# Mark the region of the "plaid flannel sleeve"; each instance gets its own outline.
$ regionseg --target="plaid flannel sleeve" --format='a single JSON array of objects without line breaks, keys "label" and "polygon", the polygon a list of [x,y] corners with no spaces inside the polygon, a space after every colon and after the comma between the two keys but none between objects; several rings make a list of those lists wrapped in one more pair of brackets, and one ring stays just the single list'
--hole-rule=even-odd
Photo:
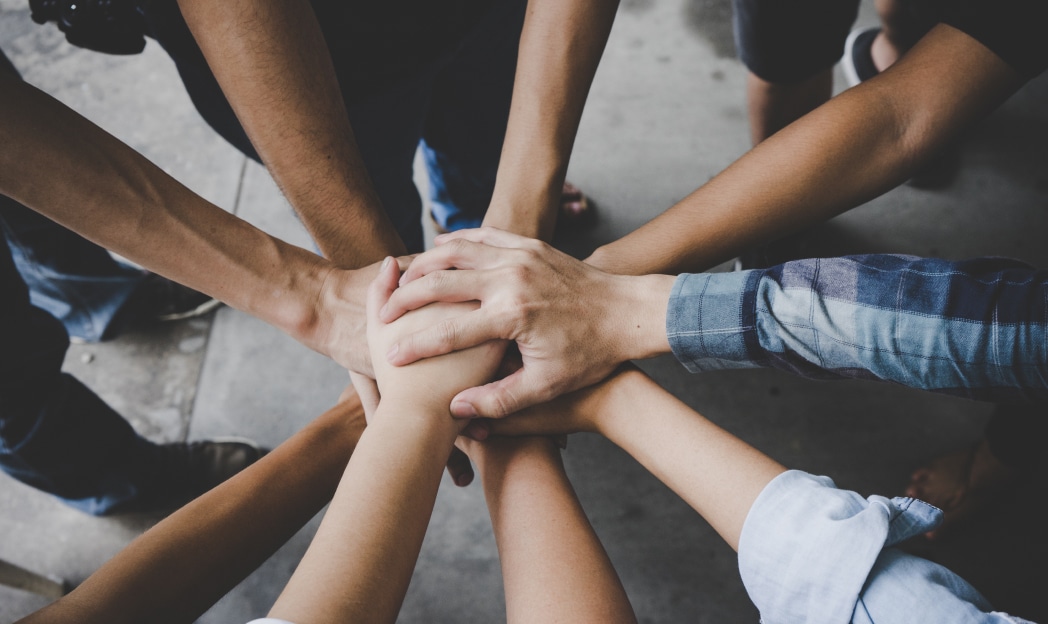
[{"label": "plaid flannel sleeve", "polygon": [[670,344],[678,360],[691,372],[730,368],[775,367],[815,379],[858,378],[885,380],[925,390],[1001,402],[1042,402],[1048,399],[1048,273],[1010,259],[982,258],[958,262],[884,254],[788,262],[768,269],[728,273],[679,275],[668,305],[666,324]]}]

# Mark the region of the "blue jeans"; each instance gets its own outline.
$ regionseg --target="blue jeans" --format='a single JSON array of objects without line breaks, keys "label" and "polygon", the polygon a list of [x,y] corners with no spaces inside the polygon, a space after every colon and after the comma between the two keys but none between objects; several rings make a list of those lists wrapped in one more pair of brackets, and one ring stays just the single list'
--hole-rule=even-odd
[{"label": "blue jeans", "polygon": [[[421,199],[412,179],[415,151],[421,146],[429,175],[432,212],[438,225],[449,230],[479,225],[490,201],[507,121],[525,3],[521,0],[450,0],[440,3],[417,3],[414,13],[379,3],[314,0],[314,7],[330,49],[360,153],[383,206],[410,252],[422,251]],[[8,200],[0,203],[0,220],[12,245],[15,263],[30,289],[33,303],[62,320],[70,335],[90,342],[104,339],[116,314],[145,274],[115,263],[97,246]],[[149,33],[171,54],[189,95],[203,118],[224,138],[252,159],[260,160],[190,34],[174,0],[151,0],[144,4]]]},{"label": "blue jeans", "polygon": [[69,504],[88,513],[103,514],[132,501],[149,489],[158,447],[139,436],[125,420],[82,383],[60,370],[70,341],[62,323],[42,309],[31,304],[28,289],[15,267],[8,245],[0,236],[0,469],[26,484],[59,497]]}]

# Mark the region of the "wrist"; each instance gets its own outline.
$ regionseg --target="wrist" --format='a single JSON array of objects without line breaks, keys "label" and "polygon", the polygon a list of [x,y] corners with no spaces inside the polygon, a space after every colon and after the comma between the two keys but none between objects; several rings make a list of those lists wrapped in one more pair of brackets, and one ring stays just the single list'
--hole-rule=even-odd
[{"label": "wrist", "polygon": [[558,215],[563,186],[564,172],[552,165],[536,167],[533,162],[526,167],[522,167],[520,171],[528,171],[528,179],[516,179],[517,172],[506,174],[507,168],[500,165],[500,174],[497,180],[489,209],[482,224],[531,238],[547,241],[551,240]]},{"label": "wrist", "polygon": [[603,336],[615,336],[617,360],[621,362],[638,359],[645,359],[671,352],[666,329],[666,311],[675,280],[674,276],[660,275],[630,276],[612,275],[608,308],[603,315],[606,321]]}]

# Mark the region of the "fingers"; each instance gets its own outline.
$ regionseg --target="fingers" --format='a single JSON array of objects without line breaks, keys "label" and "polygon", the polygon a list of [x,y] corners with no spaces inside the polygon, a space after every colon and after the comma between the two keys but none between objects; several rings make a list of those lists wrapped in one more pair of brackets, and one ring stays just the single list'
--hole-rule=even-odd
[{"label": "fingers", "polygon": [[470,484],[474,478],[474,471],[468,456],[463,452],[457,448],[452,448],[447,464],[447,470],[453,481],[458,487],[464,487]]},{"label": "fingers", "polygon": [[502,326],[481,308],[460,316],[444,320],[429,328],[406,336],[393,345],[387,354],[387,361],[396,366],[403,366],[419,360],[469,348],[496,339],[505,338]]},{"label": "fingers", "polygon": [[392,257],[387,257],[383,262],[377,275],[369,286],[367,296],[367,314],[369,322],[378,318],[378,312],[388,300],[393,292],[397,287],[397,280],[399,276],[399,267]]},{"label": "fingers", "polygon": [[530,246],[535,243],[535,239],[514,234],[507,231],[492,227],[459,230],[435,237],[435,244],[439,246],[457,240],[466,240],[491,246],[509,248],[517,248]]},{"label": "fingers", "polygon": [[552,398],[549,388],[543,384],[536,384],[532,382],[533,375],[529,375],[529,370],[525,367],[502,379],[482,386],[468,389],[461,392],[452,399],[451,412],[455,417],[475,417],[502,418],[527,407],[543,402]]},{"label": "fingers", "polygon": [[430,303],[443,302],[485,301],[492,286],[497,286],[498,275],[486,272],[466,271],[451,271],[441,270],[429,274],[419,279],[400,286],[393,294],[379,312],[379,318],[386,323],[392,322],[408,311],[420,308]]},{"label": "fingers", "polygon": [[413,260],[400,281],[402,286],[432,272],[454,268],[461,269],[479,269],[492,268],[506,262],[515,250],[492,246],[461,239],[430,250],[418,256]]}]

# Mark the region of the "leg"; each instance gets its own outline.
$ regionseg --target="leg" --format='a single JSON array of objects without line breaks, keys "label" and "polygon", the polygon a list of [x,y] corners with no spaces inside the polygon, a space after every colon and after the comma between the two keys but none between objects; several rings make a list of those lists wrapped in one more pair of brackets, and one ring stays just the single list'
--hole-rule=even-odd
[{"label": "leg", "polygon": [[483,443],[464,441],[481,474],[500,558],[505,589],[508,622],[635,622],[636,618],[613,566],[588,520],[565,474],[559,450],[550,438],[499,438]]},{"label": "leg", "polygon": [[834,0],[813,0],[784,2],[772,0],[734,0],[735,39],[740,56],[750,71],[748,86],[749,114],[753,144],[758,143],[826,101],[830,97],[832,82],[832,67],[842,55],[848,31],[857,14],[858,2]]},{"label": "leg", "polygon": [[135,433],[128,423],[76,379],[60,371],[69,342],[62,324],[42,310],[30,305],[28,289],[16,271],[6,244],[0,238],[0,289],[3,293],[0,315],[0,396],[0,466],[10,475],[29,485],[58,496],[70,504],[89,513],[102,514],[137,497],[141,486],[131,470],[150,444]]},{"label": "leg", "polygon": [[0,238],[0,425],[0,469],[28,485],[57,496],[70,505],[88,513],[100,515],[126,509],[148,509],[181,504],[255,459],[258,450],[247,451],[244,444],[209,444],[191,447],[184,444],[156,445],[139,436],[125,420],[82,383],[60,370],[70,341],[61,322],[30,303],[28,289],[16,270],[6,243]]},{"label": "leg", "polygon": [[[29,288],[30,296],[34,305],[44,309],[62,322],[71,336],[88,341],[101,340],[111,325],[119,310],[145,278],[147,273],[120,265],[102,248],[5,196],[0,196],[0,229],[9,242],[15,264]],[[6,57],[0,52],[0,71],[17,73]]]},{"label": "leg", "polygon": [[524,3],[517,0],[495,2],[457,50],[451,62],[440,72],[433,89],[433,98],[425,124],[423,152],[429,176],[431,209],[437,225],[446,230],[479,226],[490,202],[507,123],[516,65],[517,48],[524,17]]}]

